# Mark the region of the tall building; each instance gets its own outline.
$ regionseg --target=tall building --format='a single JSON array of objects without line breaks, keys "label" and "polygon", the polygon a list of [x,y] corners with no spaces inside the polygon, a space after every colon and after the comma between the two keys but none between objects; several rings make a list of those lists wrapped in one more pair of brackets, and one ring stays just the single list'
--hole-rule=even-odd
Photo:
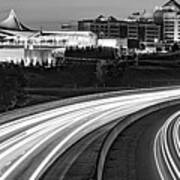
[{"label": "tall building", "polygon": [[169,12],[164,14],[164,25],[163,23],[164,29],[164,41],[166,41],[168,43],[179,42],[180,40],[180,14],[178,13],[173,12]]},{"label": "tall building", "polygon": [[83,31],[86,30],[92,31],[98,35],[98,37],[105,38],[127,38],[130,40],[137,40],[141,43],[145,44],[147,46],[152,46],[159,42],[163,43],[167,45],[171,45],[177,42],[180,44],[180,4],[175,0],[170,0],[160,7],[156,7],[152,13],[147,12],[144,10],[141,12],[136,12],[132,14],[125,20],[121,21],[111,16],[107,18],[101,15],[97,18],[93,20],[83,20],[79,21],[78,31],[79,30]]},{"label": "tall building", "polygon": [[180,4],[174,0],[170,0],[162,6],[161,7],[157,7],[155,8],[154,17],[154,21],[159,24],[160,24],[162,28],[161,29],[161,35],[163,42],[170,45],[176,42],[180,43]]}]

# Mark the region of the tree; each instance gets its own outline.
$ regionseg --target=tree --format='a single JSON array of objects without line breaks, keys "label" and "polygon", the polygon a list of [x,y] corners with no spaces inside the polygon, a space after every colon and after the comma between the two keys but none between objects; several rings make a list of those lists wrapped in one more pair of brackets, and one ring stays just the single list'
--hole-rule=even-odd
[{"label": "tree", "polygon": [[16,67],[12,68],[6,67],[0,69],[0,74],[1,78],[0,85],[0,111],[6,111],[13,108],[17,106],[20,106],[25,103],[26,98],[26,94],[24,90],[24,88],[26,85],[26,81],[24,76],[20,68]]},{"label": "tree", "polygon": [[172,51],[175,52],[179,50],[179,48],[178,43],[174,43],[172,47]]},{"label": "tree", "polygon": [[23,58],[20,63],[20,65],[23,69],[25,66],[25,64]]},{"label": "tree", "polygon": [[96,77],[100,86],[105,86],[105,82],[106,72],[106,62],[103,60],[99,61],[98,61],[96,65]]}]

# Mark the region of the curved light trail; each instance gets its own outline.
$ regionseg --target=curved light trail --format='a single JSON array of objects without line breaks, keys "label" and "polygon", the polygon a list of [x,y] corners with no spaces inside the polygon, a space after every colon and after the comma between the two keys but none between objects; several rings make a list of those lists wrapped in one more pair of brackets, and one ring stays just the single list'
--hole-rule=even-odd
[{"label": "curved light trail", "polygon": [[[39,179],[41,176],[54,161],[70,147],[86,135],[103,126],[109,123],[122,120],[125,117],[143,109],[162,103],[180,99],[180,88],[176,87],[160,91],[144,92],[124,95],[104,98],[96,100],[91,100],[57,108],[21,118],[13,122],[11,122],[0,125],[0,180],[13,179],[23,168],[23,166],[28,165],[33,157],[44,151],[53,142],[57,142],[47,154],[44,158],[39,160],[36,170],[31,173],[27,179],[34,180]],[[172,131],[175,137],[173,142],[176,142],[175,151],[179,152],[180,148],[179,141],[180,143],[179,136],[177,138],[177,131]],[[164,141],[163,144],[163,151],[165,153],[169,159],[168,142]],[[156,138],[157,141],[155,149],[157,149],[157,144],[161,143],[162,138]],[[161,134],[166,135],[167,131],[163,129]],[[179,123],[177,123],[178,127],[176,130],[179,130]],[[164,149],[167,149],[166,153]]]},{"label": "curved light trail", "polygon": [[176,180],[180,179],[180,112],[176,112],[178,113],[173,114],[160,129],[157,134],[155,138],[154,145],[154,156],[158,172],[160,176],[161,180]]}]

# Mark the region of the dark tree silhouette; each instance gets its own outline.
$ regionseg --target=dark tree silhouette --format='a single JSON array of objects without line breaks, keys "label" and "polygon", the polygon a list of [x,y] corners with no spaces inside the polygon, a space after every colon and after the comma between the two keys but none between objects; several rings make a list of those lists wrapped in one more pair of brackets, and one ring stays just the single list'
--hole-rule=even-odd
[{"label": "dark tree silhouette", "polygon": [[0,67],[0,74],[1,78],[0,85],[0,111],[6,111],[13,108],[17,106],[20,106],[25,102],[26,96],[24,89],[24,88],[26,85],[26,81],[24,76],[20,68],[16,67],[9,67],[5,66],[7,67]]},{"label": "dark tree silhouette", "polygon": [[179,50],[179,45],[176,43],[174,43],[172,47],[172,51],[175,52]]}]

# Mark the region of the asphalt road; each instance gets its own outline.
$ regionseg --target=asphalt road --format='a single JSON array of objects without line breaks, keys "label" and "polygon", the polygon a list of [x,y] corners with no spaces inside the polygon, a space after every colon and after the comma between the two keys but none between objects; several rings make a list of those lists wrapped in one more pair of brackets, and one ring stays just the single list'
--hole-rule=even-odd
[{"label": "asphalt road", "polygon": [[[153,145],[155,137],[158,131],[171,115],[176,112],[180,110],[180,105],[175,105],[177,106],[168,107],[145,116],[123,130],[118,137],[114,142],[107,155],[103,176],[102,180],[116,180],[120,179],[125,180],[160,180],[160,177],[157,171],[155,164],[153,149]],[[63,179],[68,180],[79,179],[77,180],[86,179],[96,179],[96,169],[98,158],[99,153],[102,145],[106,139],[107,135],[112,128],[118,124],[113,124],[110,128],[104,127],[92,133],[88,136],[84,138],[74,146],[70,149],[54,163],[42,177],[41,180],[51,180],[49,179],[58,180]],[[64,167],[69,166],[68,162],[72,161],[71,160],[77,152],[76,149],[81,150],[77,157],[72,163],[68,170],[67,168],[63,176]],[[97,134],[101,131],[100,135]],[[92,136],[94,139],[91,141]],[[84,145],[87,143],[87,146]]]},{"label": "asphalt road", "polygon": [[170,116],[168,119],[159,130],[157,134],[156,135],[154,143],[154,155],[157,169],[161,179],[170,179],[168,180],[180,179],[180,111],[178,111]]},{"label": "asphalt road", "polygon": [[125,129],[120,134],[114,142],[109,152],[108,153],[105,165],[103,176],[103,180],[116,180],[120,179],[125,180],[160,180],[160,177],[157,171],[154,158],[153,147],[154,141],[156,134],[161,127],[171,115],[180,109],[180,105],[177,105],[157,111],[141,118],[135,123],[131,125]]},{"label": "asphalt road", "polygon": [[[0,180],[8,179],[12,180],[17,179],[28,179],[32,180],[39,179],[54,162],[58,157],[62,156],[73,146],[92,133],[96,133],[89,139],[93,142],[100,139],[93,137],[105,137],[105,135],[115,125],[127,116],[149,107],[162,103],[167,103],[174,100],[180,99],[180,88],[173,88],[162,90],[153,90],[150,92],[146,92],[126,94],[119,96],[111,96],[95,100],[90,100],[72,104],[66,106],[58,107],[38,113],[20,118],[14,121],[3,124],[0,127]],[[75,154],[81,151],[77,148]],[[69,167],[69,163],[63,166]],[[67,168],[64,172],[70,172]],[[103,138],[99,141],[103,143]],[[66,173],[63,177],[68,177]],[[95,147],[95,151],[97,151]]]},{"label": "asphalt road", "polygon": [[[138,144],[137,150],[138,148],[137,155],[137,163],[136,165],[138,173],[138,179],[141,180],[147,179],[148,180],[155,179],[159,180],[161,179],[158,172],[157,173],[157,168],[155,165],[154,153],[153,149],[155,137],[157,133],[170,116],[180,110],[180,106],[172,106],[174,107],[167,108],[162,110],[157,113],[153,114],[149,117],[152,121],[151,126],[150,124],[146,131],[144,131],[143,135]],[[148,157],[147,155],[148,153]],[[143,168],[143,172],[142,170]]]}]

